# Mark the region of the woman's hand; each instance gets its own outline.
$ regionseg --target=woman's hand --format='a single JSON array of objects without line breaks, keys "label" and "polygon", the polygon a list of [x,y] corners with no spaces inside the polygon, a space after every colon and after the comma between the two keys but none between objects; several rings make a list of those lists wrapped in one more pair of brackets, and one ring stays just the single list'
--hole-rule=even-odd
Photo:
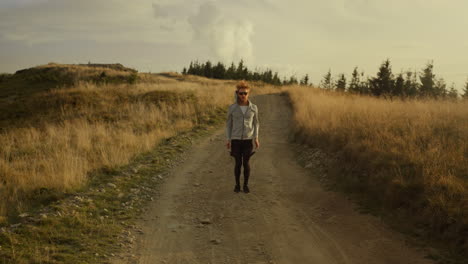
[{"label": "woman's hand", "polygon": [[227,149],[230,149],[231,145],[231,141],[229,140],[228,139],[226,143]]},{"label": "woman's hand", "polygon": [[255,143],[256,149],[258,149],[260,145],[258,139],[259,138],[255,138]]}]

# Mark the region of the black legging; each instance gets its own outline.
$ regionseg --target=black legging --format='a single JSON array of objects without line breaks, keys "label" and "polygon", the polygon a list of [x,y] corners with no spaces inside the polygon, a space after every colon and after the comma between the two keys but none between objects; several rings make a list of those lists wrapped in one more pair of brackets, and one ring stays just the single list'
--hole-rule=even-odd
[{"label": "black legging", "polygon": [[231,154],[235,159],[235,164],[234,173],[235,177],[236,185],[240,185],[240,178],[242,164],[244,167],[244,185],[248,185],[248,181],[250,174],[250,167],[249,162],[253,147],[252,140],[250,139],[248,140],[231,140]]}]

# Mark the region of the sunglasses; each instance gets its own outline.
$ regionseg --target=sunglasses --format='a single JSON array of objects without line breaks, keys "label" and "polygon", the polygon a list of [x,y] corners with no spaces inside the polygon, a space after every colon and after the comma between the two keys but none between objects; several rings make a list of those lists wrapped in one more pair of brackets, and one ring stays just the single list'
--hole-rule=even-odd
[{"label": "sunglasses", "polygon": [[239,95],[247,95],[249,93],[245,92],[238,92]]}]

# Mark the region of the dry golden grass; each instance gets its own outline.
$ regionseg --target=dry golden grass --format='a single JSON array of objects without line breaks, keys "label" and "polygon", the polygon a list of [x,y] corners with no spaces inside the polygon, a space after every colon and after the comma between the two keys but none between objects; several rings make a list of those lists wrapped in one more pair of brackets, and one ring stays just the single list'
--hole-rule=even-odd
[{"label": "dry golden grass", "polygon": [[[126,84],[98,85],[87,82],[79,82],[72,87],[54,89],[35,94],[22,101],[25,114],[18,120],[11,120],[11,126],[5,128],[0,134],[0,209],[0,216],[16,214],[27,207],[27,197],[40,188],[53,188],[60,191],[73,190],[86,184],[88,172],[104,167],[114,167],[128,163],[136,154],[150,150],[162,139],[191,128],[201,122],[209,122],[210,118],[218,117],[232,101],[235,81],[219,81],[191,76],[169,75],[139,74],[139,82],[134,85]],[[81,76],[91,73],[92,69],[82,70],[83,66],[67,66]],[[257,93],[268,92],[275,90],[268,86],[253,90]],[[110,75],[112,70],[106,69]],[[190,80],[185,82],[184,77]]]},{"label": "dry golden grass", "polygon": [[[433,236],[449,237],[456,239],[466,239],[468,234],[468,101],[405,101],[397,100],[391,101],[374,98],[327,92],[314,88],[297,86],[287,88],[294,108],[295,129],[298,137],[312,145],[339,153],[344,165],[350,173],[342,174],[338,180],[345,184],[351,190],[364,193],[382,207],[407,211],[407,216],[431,231]],[[468,241],[451,241],[463,244],[468,250]]]}]

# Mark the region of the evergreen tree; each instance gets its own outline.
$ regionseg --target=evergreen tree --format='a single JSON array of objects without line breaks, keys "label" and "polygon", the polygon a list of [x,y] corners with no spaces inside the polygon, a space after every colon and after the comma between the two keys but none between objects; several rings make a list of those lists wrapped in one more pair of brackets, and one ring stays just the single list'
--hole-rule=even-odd
[{"label": "evergreen tree", "polygon": [[220,62],[218,62],[216,66],[213,69],[213,78],[220,79],[225,79],[226,71],[224,64],[223,64]]},{"label": "evergreen tree", "polygon": [[377,77],[372,78],[369,80],[371,93],[376,96],[382,96],[380,95],[386,96],[390,95],[393,90],[395,80],[394,80],[389,59],[388,59],[382,63],[377,74]]},{"label": "evergreen tree", "polygon": [[290,85],[291,84],[290,79],[289,77],[289,79],[285,76],[283,80],[283,85]]},{"label": "evergreen tree", "polygon": [[465,86],[463,92],[463,97],[464,99],[468,99],[468,78],[465,84]]},{"label": "evergreen tree", "polygon": [[359,89],[359,93],[362,94],[370,94],[370,85],[369,78],[364,78],[364,70],[363,72],[362,70],[360,79],[363,80],[360,82]]},{"label": "evergreen tree", "polygon": [[225,79],[235,79],[236,77],[235,75],[236,71],[237,71],[235,66],[233,62],[232,62],[229,68],[227,69],[225,77],[227,78]]},{"label": "evergreen tree", "polygon": [[188,74],[194,74],[193,66],[193,62],[191,60],[190,65],[187,71]]},{"label": "evergreen tree", "polygon": [[197,59],[193,64],[193,70],[192,74],[200,76],[203,76],[204,74],[204,72],[202,66],[198,61]]},{"label": "evergreen tree", "polygon": [[252,75],[250,71],[249,71],[247,67],[246,66],[243,70],[242,74],[242,78],[245,80],[250,80],[252,79]]},{"label": "evergreen tree", "polygon": [[281,85],[281,81],[279,77],[277,72],[276,71],[273,77],[272,83],[275,85]]},{"label": "evergreen tree", "polygon": [[346,86],[346,79],[344,74],[340,74],[338,79],[336,83],[336,90],[341,92],[345,92]]},{"label": "evergreen tree", "polygon": [[348,91],[352,93],[360,93],[360,83],[361,83],[358,71],[357,69],[359,68],[355,67],[352,73],[352,78],[348,88]]},{"label": "evergreen tree", "polygon": [[187,73],[187,70],[184,66],[182,73],[184,75],[188,74]]},{"label": "evergreen tree", "polygon": [[260,73],[256,70],[253,74],[252,78],[256,81],[261,80],[261,78],[262,78]]},{"label": "evergreen tree", "polygon": [[415,97],[418,93],[418,87],[419,85],[417,81],[417,73],[415,72],[407,71],[403,88],[403,96],[406,97]]},{"label": "evergreen tree", "polygon": [[267,79],[266,72],[262,72],[257,69],[255,70],[259,72],[255,75],[257,76],[256,79],[257,80],[264,81],[265,83]]},{"label": "evergreen tree", "polygon": [[292,85],[299,84],[297,78],[293,75],[292,75],[287,83],[289,84],[287,85]]},{"label": "evergreen tree", "polygon": [[446,84],[443,78],[440,78],[435,82],[434,87],[433,97],[436,98],[440,98],[438,97],[444,98],[447,96],[448,92],[446,86]]},{"label": "evergreen tree", "polygon": [[329,69],[328,73],[323,76],[323,79],[320,84],[320,87],[324,89],[332,90],[333,88],[333,82],[331,74],[331,69]]},{"label": "evergreen tree", "polygon": [[261,80],[262,80],[267,83],[272,83],[273,81],[273,75],[272,71],[268,69],[268,70],[265,71],[262,76]]},{"label": "evergreen tree", "polygon": [[447,96],[452,99],[457,99],[458,97],[458,93],[456,89],[455,90],[455,85],[453,82],[451,86],[450,85],[450,90],[448,91]]},{"label": "evergreen tree", "polygon": [[397,77],[395,81],[395,84],[392,93],[393,96],[403,97],[404,95],[404,87],[405,81],[401,72]]},{"label": "evergreen tree", "polygon": [[272,70],[268,70],[267,73],[267,79],[266,77],[267,82],[272,83],[273,83],[274,74],[273,74]]},{"label": "evergreen tree", "polygon": [[235,79],[245,79],[244,72],[244,63],[242,59],[241,59],[237,67],[235,75]]},{"label": "evergreen tree", "polygon": [[300,83],[302,85],[308,85],[309,83],[309,77],[307,73],[301,80]]},{"label": "evergreen tree", "polygon": [[207,77],[208,78],[212,78],[213,76],[213,72],[212,65],[210,61],[207,61],[203,67],[203,76]]},{"label": "evergreen tree", "polygon": [[420,80],[421,84],[419,89],[421,96],[430,96],[435,97],[436,93],[435,88],[435,74],[433,74],[433,63],[429,62],[424,69],[423,69],[421,73]]}]

